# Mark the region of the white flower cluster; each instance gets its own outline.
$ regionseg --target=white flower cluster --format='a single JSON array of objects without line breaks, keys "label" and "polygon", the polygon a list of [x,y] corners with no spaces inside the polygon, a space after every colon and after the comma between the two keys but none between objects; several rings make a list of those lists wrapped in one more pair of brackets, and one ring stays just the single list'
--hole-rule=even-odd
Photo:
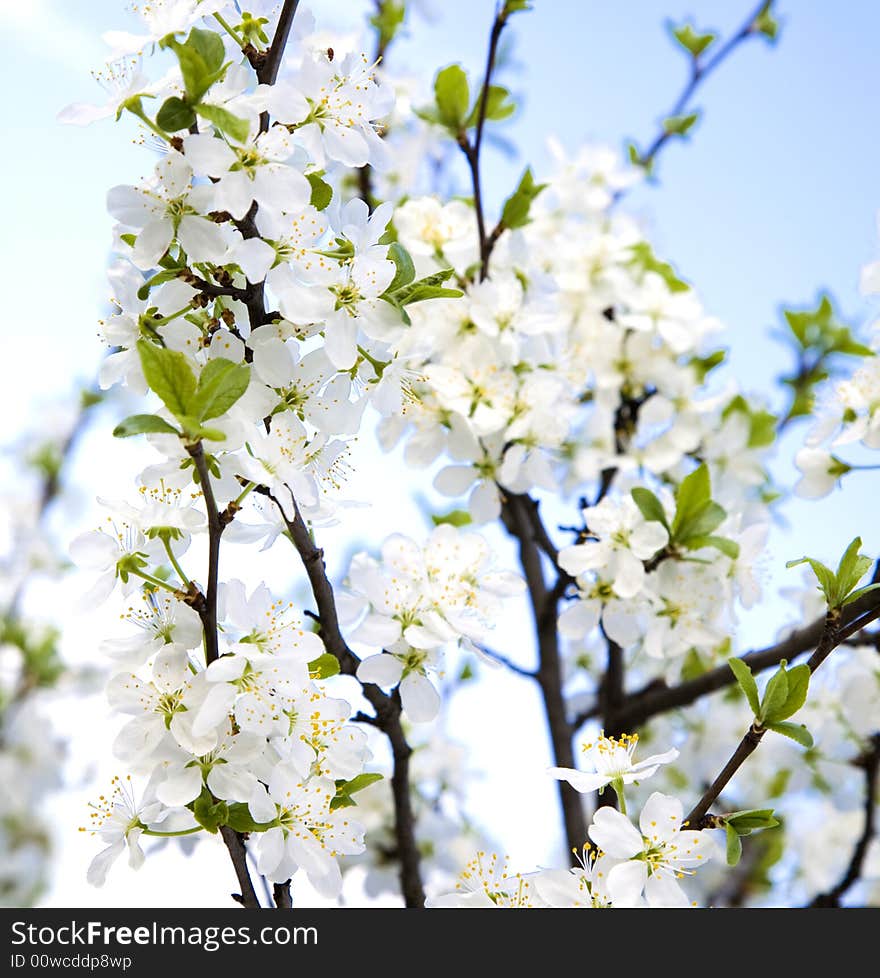
[{"label": "white flower cluster", "polygon": [[421,723],[435,719],[440,707],[440,696],[428,673],[441,673],[443,648],[455,644],[476,652],[500,614],[502,598],[519,593],[525,588],[522,579],[512,572],[492,570],[490,549],[481,534],[460,531],[447,523],[436,527],[423,548],[403,535],[395,534],[384,543],[380,561],[363,553],[354,556],[347,576],[348,592],[342,608],[346,623],[358,625],[351,634],[354,641],[385,650],[364,659],[357,670],[358,679],[384,686],[398,686],[404,711],[410,720]]},{"label": "white flower cluster", "polygon": [[683,908],[693,905],[678,881],[693,874],[717,854],[715,842],[709,832],[689,829],[683,824],[683,804],[676,798],[654,791],[643,805],[636,827],[625,813],[624,786],[653,775],[663,765],[679,756],[675,749],[633,764],[632,757],[638,738],[625,736],[618,740],[602,736],[590,748],[595,773],[556,768],[549,773],[570,782],[577,790],[586,792],[614,786],[622,812],[608,805],[597,809],[588,831],[592,846],[587,842],[578,856],[579,866],[566,870],[543,870],[528,874],[509,873],[506,865],[482,852],[467,866],[454,893],[435,898],[431,905],[439,907],[506,908],[548,907],[565,908],[630,908],[646,906],[656,908]]}]

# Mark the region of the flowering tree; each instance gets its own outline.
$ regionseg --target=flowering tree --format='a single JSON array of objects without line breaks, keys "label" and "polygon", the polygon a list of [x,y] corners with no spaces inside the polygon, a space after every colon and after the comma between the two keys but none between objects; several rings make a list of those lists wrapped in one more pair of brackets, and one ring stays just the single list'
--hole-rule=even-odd
[{"label": "flowering tree", "polygon": [[[392,887],[408,906],[679,906],[771,900],[835,905],[870,875],[880,744],[880,681],[872,623],[880,614],[870,560],[853,540],[834,571],[810,557],[802,624],[757,652],[738,648],[737,612],[762,598],[754,571],[779,494],[766,469],[779,430],[812,413],[816,386],[857,362],[798,461],[801,493],[819,495],[853,467],[819,446],[826,439],[874,445],[874,359],[824,299],[817,310],[786,313],[797,361],[782,411],[745,395],[724,371],[718,321],[704,311],[694,290],[654,249],[622,203],[630,186],[650,175],[664,146],[694,127],[693,92],[740,45],[776,39],[773,2],[762,2],[727,40],[683,23],[672,32],[690,66],[689,82],[652,142],[623,161],[610,149],[588,147],[538,179],[528,167],[496,213],[488,207],[481,177],[484,142],[517,105],[499,78],[499,42],[526,0],[499,2],[481,77],[441,66],[422,101],[389,74],[387,53],[408,17],[405,3],[376,0],[371,54],[333,48],[296,1],[244,11],[226,0],[156,2],[142,8],[143,33],[111,32],[114,89],[105,107],[70,106],[65,122],[135,116],[157,161],[143,184],[111,188],[107,204],[116,224],[110,277],[116,311],[100,328],[111,351],[101,365],[101,386],[124,385],[149,400],[114,429],[119,438],[145,437],[154,453],[130,499],[107,503],[106,524],[73,540],[72,558],[97,575],[89,600],[122,602],[130,629],[107,639],[109,705],[127,718],[112,749],[129,770],[95,808],[90,828],[103,843],[88,872],[98,886],[122,853],[137,868],[149,837],[220,837],[233,864],[243,906],[259,907],[258,876],[269,882],[275,907],[293,906],[291,883],[305,876],[321,896],[338,897],[349,866],[367,861],[371,893]],[[464,815],[461,760],[439,734],[451,663],[462,682],[484,663],[509,668],[537,686],[545,714],[570,866],[514,871],[493,855]],[[406,462],[454,505],[420,541],[392,533],[378,553],[356,553],[343,580],[330,581],[318,538],[329,521],[355,526],[339,495],[349,441],[376,418],[379,451],[402,445]],[[310,596],[291,602],[289,581],[232,576],[240,548],[288,548],[307,578]],[[496,649],[491,628],[519,601],[533,616],[534,648]],[[803,850],[815,833],[837,833],[839,858],[817,876]],[[141,69],[148,53],[169,67],[157,81]],[[491,543],[494,523],[513,541],[513,555]]]}]

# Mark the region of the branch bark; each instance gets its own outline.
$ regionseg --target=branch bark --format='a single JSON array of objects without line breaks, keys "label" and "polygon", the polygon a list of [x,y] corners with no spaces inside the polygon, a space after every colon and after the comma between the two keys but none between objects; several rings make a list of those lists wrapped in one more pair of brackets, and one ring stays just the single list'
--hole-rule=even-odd
[{"label": "branch bark", "polygon": [[843,876],[837,884],[829,890],[819,894],[811,902],[810,906],[828,908],[839,907],[841,899],[846,893],[860,878],[869,846],[876,833],[875,819],[876,813],[876,797],[880,772],[880,733],[876,733],[871,739],[869,748],[860,760],[865,776],[864,823],[863,831],[853,851],[851,859]]},{"label": "branch bark", "polygon": [[[558,591],[548,589],[542,565],[535,520],[539,518],[535,501],[526,496],[508,495],[503,505],[502,518],[509,533],[518,541],[520,561],[526,578],[538,649],[539,665],[536,676],[541,693],[550,737],[555,766],[575,768],[571,726],[567,719],[565,702],[562,689],[562,677],[557,628],[557,613]],[[579,852],[587,838],[587,826],[581,795],[565,781],[558,781],[557,785],[568,849],[573,862],[573,851]]]},{"label": "branch bark", "polygon": [[[395,817],[396,854],[400,864],[400,881],[406,907],[424,907],[425,899],[420,864],[421,857],[415,832],[416,817],[413,810],[409,778],[409,760],[412,753],[402,726],[400,696],[386,694],[375,684],[361,683],[364,695],[375,711],[375,723],[388,738],[393,756],[392,788]],[[355,676],[360,660],[349,648],[341,632],[332,585],[327,576],[322,550],[315,545],[297,504],[292,497],[293,517],[289,518],[277,498],[269,494],[281,513],[291,539],[299,555],[309,580],[318,610],[321,637],[327,651],[338,659],[342,673]]]}]

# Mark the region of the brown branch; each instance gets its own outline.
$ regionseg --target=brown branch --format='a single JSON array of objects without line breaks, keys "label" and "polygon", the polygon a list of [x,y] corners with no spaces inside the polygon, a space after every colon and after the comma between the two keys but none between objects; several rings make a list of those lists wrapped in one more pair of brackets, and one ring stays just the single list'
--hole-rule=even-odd
[{"label": "brown branch", "polygon": [[259,83],[269,85],[274,84],[276,80],[295,14],[300,0],[285,0],[283,7],[278,20],[274,37],[270,47],[256,69]]},{"label": "brown branch", "polygon": [[211,478],[201,440],[194,445],[187,446],[187,450],[194,462],[206,505],[209,531],[208,581],[203,602],[198,602],[195,607],[201,617],[205,639],[206,664],[209,665],[219,658],[217,607],[220,543],[225,524],[219,512],[211,483]]},{"label": "brown branch", "polygon": [[[388,695],[373,683],[361,683],[363,693],[375,711],[374,725],[380,728],[389,740],[393,756],[392,787],[395,818],[396,855],[400,865],[401,890],[407,907],[424,907],[425,899],[420,866],[421,857],[415,832],[416,817],[413,810],[409,778],[409,761],[412,751],[402,728],[400,695]],[[291,498],[294,516],[290,519],[277,498],[267,492],[279,510],[308,577],[318,610],[321,638],[327,651],[336,657],[343,673],[355,676],[360,660],[349,648],[341,632],[332,585],[327,576],[322,550],[316,546],[295,500]]]},{"label": "brown branch", "polygon": [[273,898],[276,909],[292,909],[291,882],[289,879],[282,883],[275,883],[273,887]]},{"label": "brown branch", "polygon": [[[536,677],[541,692],[555,766],[575,768],[572,739],[572,729],[568,721],[562,687],[562,677],[557,628],[558,589],[547,589],[535,525],[537,506],[528,496],[508,495],[503,504],[502,518],[507,531],[518,541],[520,562],[526,579],[538,647],[539,665]],[[559,780],[557,785],[568,849],[579,852],[587,838],[587,826],[580,794],[566,782]]]},{"label": "brown branch", "polygon": [[[725,663],[694,679],[669,687],[655,680],[642,689],[630,694],[618,713],[618,720],[623,730],[634,730],[655,716],[673,709],[688,706],[709,693],[717,691],[733,684],[736,678]],[[755,674],[778,664],[783,658],[789,661],[818,646],[824,630],[824,618],[820,618],[808,625],[791,633],[787,638],[772,646],[744,654],[741,658]],[[854,635],[880,614],[880,593],[871,592],[842,610],[841,618],[841,642]],[[575,719],[576,728],[588,719],[598,714],[594,705]]]},{"label": "brown branch", "polygon": [[810,904],[811,907],[839,907],[841,899],[846,893],[860,878],[869,846],[876,833],[875,821],[877,788],[880,775],[880,733],[876,733],[870,740],[871,746],[857,762],[863,767],[865,777],[864,826],[844,875],[836,885],[829,890],[817,895]]},{"label": "brown branch", "polygon": [[[757,719],[750,727],[724,768],[708,788],[700,800],[688,815],[685,822],[694,825],[698,824],[739,768],[757,747],[767,730]],[[812,674],[818,669],[835,648],[866,625],[880,617],[880,608],[876,608],[846,626],[841,626],[839,609],[829,610],[825,617],[822,635],[813,653],[806,663]]]},{"label": "brown branch", "polygon": [[458,143],[466,158],[470,171],[474,197],[474,204],[477,221],[480,256],[480,282],[487,277],[491,252],[503,229],[500,224],[487,236],[483,203],[480,170],[480,152],[488,105],[488,99],[491,77],[494,70],[500,36],[509,18],[506,5],[502,4],[497,10],[490,34],[483,84],[481,91],[473,142],[469,141],[467,134],[463,131],[459,134]]},{"label": "brown branch", "polygon": [[231,858],[241,890],[241,894],[233,894],[233,899],[247,909],[260,909],[261,906],[252,882],[246,860],[246,848],[242,836],[227,825],[222,825],[219,830]]}]

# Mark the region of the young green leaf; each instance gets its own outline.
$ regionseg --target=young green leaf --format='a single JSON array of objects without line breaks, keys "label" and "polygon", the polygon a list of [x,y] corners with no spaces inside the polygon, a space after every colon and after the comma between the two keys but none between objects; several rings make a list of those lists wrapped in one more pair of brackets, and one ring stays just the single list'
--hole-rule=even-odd
[{"label": "young green leaf", "polygon": [[806,699],[811,675],[809,667],[805,664],[801,664],[786,671],[787,687],[787,694],[783,702],[772,712],[765,710],[763,720],[767,725],[785,720],[801,709]]},{"label": "young green leaf", "polygon": [[470,103],[470,94],[467,76],[460,65],[453,64],[439,71],[435,79],[434,92],[440,122],[456,134],[463,128]]},{"label": "young green leaf", "polygon": [[724,820],[740,835],[749,835],[753,830],[777,827],[779,823],[772,808],[753,810],[743,810],[727,814]]},{"label": "young green leaf", "polygon": [[[490,85],[486,100],[485,119],[492,121],[501,121],[511,116],[516,111],[516,103],[511,99],[509,90],[502,86]],[[482,96],[482,89],[481,89],[465,122],[465,127],[470,128],[476,125],[479,118]]]},{"label": "young green leaf", "polygon": [[760,714],[760,704],[757,686],[750,668],[744,660],[734,657],[728,660],[728,665],[736,678],[739,685],[745,694],[750,707],[757,718]]},{"label": "young green leaf", "polygon": [[382,779],[383,775],[379,773],[365,772],[348,781],[336,780],[336,794],[330,804],[330,811],[357,805],[351,796],[355,793]]},{"label": "young green leaf", "polygon": [[698,550],[707,547],[715,548],[731,559],[735,560],[739,555],[740,549],[738,544],[734,540],[716,535],[707,535],[705,536],[697,535],[688,538],[682,542],[687,549],[692,550]]},{"label": "young green leaf", "polygon": [[323,180],[323,171],[315,171],[305,174],[311,187],[310,205],[320,211],[325,210],[332,200],[332,188],[330,184]]},{"label": "young green leaf", "polygon": [[678,43],[696,58],[713,43],[716,38],[716,34],[709,32],[703,34],[698,32],[689,23],[673,28],[672,33]]},{"label": "young green leaf", "polygon": [[340,673],[340,665],[338,659],[333,655],[329,653],[324,653],[308,663],[309,673],[313,679],[327,679]]},{"label": "young green leaf", "polygon": [[208,361],[200,374],[196,391],[192,403],[192,412],[199,422],[219,417],[227,412],[243,395],[247,389],[250,381],[250,370],[248,366],[230,361],[223,358],[215,358]]},{"label": "young green leaf", "polygon": [[631,495],[645,520],[659,522],[669,531],[669,526],[664,508],[661,502],[653,492],[643,487],[636,487],[631,490]]},{"label": "young green leaf", "polygon": [[434,526],[438,526],[444,524],[449,524],[458,527],[466,526],[472,523],[472,516],[466,511],[457,509],[445,514],[432,514],[431,519]]},{"label": "young green leaf", "polygon": [[666,117],[663,121],[663,130],[670,135],[674,135],[683,137],[687,134],[699,119],[699,112],[696,111],[688,114]]},{"label": "young green leaf", "polygon": [[235,832],[246,833],[261,832],[271,827],[273,823],[258,823],[254,820],[246,803],[237,802],[228,804],[228,810],[225,824],[229,825]]},{"label": "young green leaf", "polygon": [[196,116],[191,106],[176,96],[171,96],[164,101],[157,114],[155,120],[157,125],[166,132],[172,133],[189,128],[196,120]]},{"label": "young green leaf", "polygon": [[147,383],[176,418],[180,419],[191,413],[191,407],[196,389],[196,379],[187,357],[183,353],[158,346],[146,340],[142,339],[136,342],[142,368]]},{"label": "young green leaf", "polygon": [[168,433],[179,435],[179,431],[159,416],[148,414],[140,414],[127,417],[113,429],[113,437],[124,438],[149,433]]},{"label": "young green leaf", "polygon": [[738,864],[740,860],[742,852],[742,843],[739,835],[733,827],[729,823],[725,823],[726,843],[726,857],[728,866],[734,866]]},{"label": "young green leaf", "polygon": [[195,106],[195,110],[198,115],[213,123],[217,129],[235,141],[241,143],[246,142],[249,131],[249,124],[248,120],[232,113],[224,107],[202,103]]},{"label": "young green leaf", "polygon": [[804,724],[798,724],[788,721],[782,721],[777,723],[769,724],[768,728],[793,740],[808,749],[812,747],[814,742],[812,737]]},{"label": "young green leaf", "polygon": [[228,807],[225,801],[215,802],[207,787],[203,787],[200,795],[192,804],[192,810],[195,820],[209,832],[215,834],[221,825],[225,824],[228,817]]},{"label": "young green leaf", "polygon": [[786,667],[786,660],[782,660],[776,673],[772,676],[765,689],[761,703],[760,720],[764,723],[770,722],[783,709],[789,694],[789,685]]},{"label": "young green leaf", "polygon": [[534,200],[546,186],[546,184],[536,184],[530,167],[527,167],[516,190],[505,202],[502,210],[501,223],[503,227],[511,230],[525,226],[530,220],[529,214],[531,205]]},{"label": "young green leaf", "polygon": [[415,267],[411,257],[406,249],[398,242],[393,242],[388,249],[388,258],[393,261],[396,267],[395,275],[386,291],[391,294],[399,289],[412,283],[415,278]]}]

